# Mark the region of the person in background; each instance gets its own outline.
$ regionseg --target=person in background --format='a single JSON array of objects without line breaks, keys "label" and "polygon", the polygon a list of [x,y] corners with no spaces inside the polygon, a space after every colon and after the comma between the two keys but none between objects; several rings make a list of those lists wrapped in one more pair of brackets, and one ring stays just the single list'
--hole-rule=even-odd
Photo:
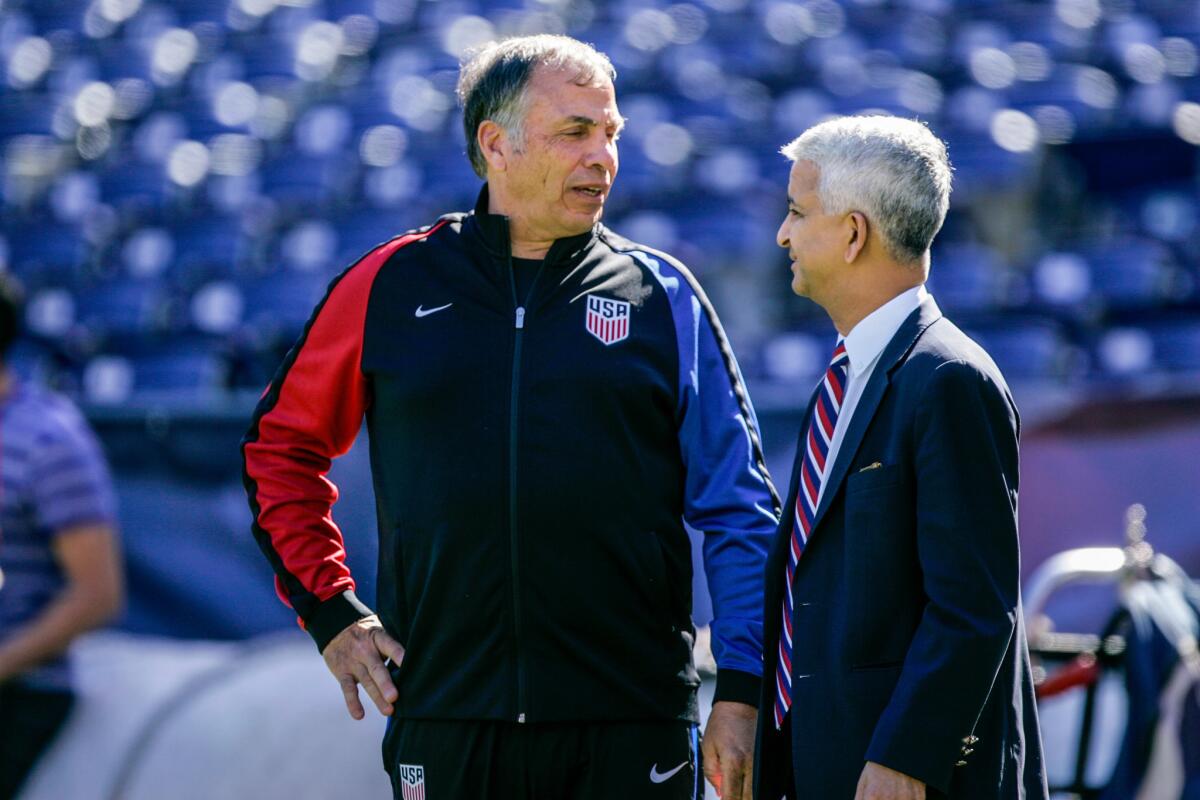
[{"label": "person in background", "polygon": [[117,532],[114,492],[102,450],[83,416],[66,398],[22,381],[7,367],[7,356],[19,332],[22,305],[20,287],[9,274],[0,271],[0,570],[4,576],[0,589],[0,800],[15,797],[32,768],[66,721],[74,699],[67,649],[78,636],[112,621],[123,607],[124,586]]},{"label": "person in background", "polygon": [[[610,60],[586,44],[562,36],[531,36],[490,43],[463,65],[459,84],[470,163],[485,183],[472,214],[457,213],[377,247],[337,278],[262,399],[242,447],[257,540],[275,569],[280,595],[296,609],[341,685],[352,717],[362,718],[359,683],[390,721],[384,755],[396,798],[553,798],[557,800],[695,799],[702,791],[692,604],[692,561],[685,521],[704,534],[704,563],[714,607],[713,642],[719,677],[703,743],[704,771],[728,800],[749,800],[753,741],[761,671],[762,566],[779,504],[766,471],[755,418],[736,361],[713,308],[692,275],[674,258],[622,238],[599,222],[618,170],[619,115]],[[337,493],[325,478],[332,459],[349,449],[365,417],[369,431],[380,540],[377,614],[355,596],[338,529],[329,515]]]},{"label": "person in background", "polygon": [[874,800],[1045,798],[1047,791],[1031,670],[1021,611],[1017,524],[1019,416],[1009,389],[992,359],[943,315],[924,285],[930,271],[930,246],[947,213],[952,173],[945,146],[921,122],[877,116],[836,118],[811,128],[781,151],[793,162],[777,243],[789,253],[792,292],[809,298],[828,313],[838,334],[830,363],[806,410],[786,509],[767,566],[764,679],[755,775],[759,800],[815,798]]}]

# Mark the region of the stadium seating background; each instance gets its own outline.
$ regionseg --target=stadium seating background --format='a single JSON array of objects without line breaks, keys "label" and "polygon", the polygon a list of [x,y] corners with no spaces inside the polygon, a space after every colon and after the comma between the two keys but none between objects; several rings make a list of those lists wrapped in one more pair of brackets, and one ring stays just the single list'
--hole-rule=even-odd
[{"label": "stadium seating background", "polygon": [[[17,370],[75,396],[97,426],[117,474],[132,603],[120,627],[139,636],[239,640],[294,627],[250,534],[235,448],[254,402],[332,277],[372,245],[472,203],[479,183],[468,167],[453,89],[463,51],[498,34],[560,31],[597,44],[616,64],[619,104],[629,121],[606,222],[628,236],[676,253],[698,274],[719,309],[753,391],[775,480],[785,484],[799,414],[832,344],[832,328],[818,308],[790,294],[785,256],[774,244],[789,166],[778,148],[825,115],[875,110],[923,119],[948,142],[956,171],[951,213],[934,249],[931,287],[943,308],[992,351],[1013,386],[1023,413],[1022,542],[1026,573],[1064,547],[1120,544],[1122,511],[1132,501],[1148,505],[1151,541],[1196,574],[1200,567],[1200,215],[1200,4],[1192,0],[693,0],[689,2],[570,0],[0,0],[0,266],[19,275],[29,290],[28,337],[12,355]],[[271,797],[286,770],[289,796],[322,796],[321,781],[357,759],[375,771],[374,729],[341,730],[339,700],[301,644],[276,650],[270,638],[239,645],[119,637],[83,648],[79,716],[31,788],[31,797],[109,797],[124,783],[132,796],[208,791],[217,770],[231,795]],[[363,596],[373,597],[375,519],[362,442],[333,469],[344,496],[337,509]],[[1084,629],[1112,607],[1108,590],[1079,592],[1055,611],[1064,628]],[[306,730],[307,772],[296,769],[294,728]],[[256,680],[189,683],[209,668]],[[697,581],[697,620],[708,617],[706,592]]]},{"label": "stadium seating background", "polygon": [[[697,0],[690,2],[395,0],[3,0],[0,4],[0,263],[29,287],[28,336],[12,356],[17,370],[76,396],[98,426],[118,472],[133,596],[126,628],[184,636],[236,638],[291,624],[250,537],[234,447],[255,400],[333,276],[375,243],[471,204],[479,186],[467,163],[453,91],[459,59],[468,48],[496,35],[561,31],[594,43],[615,61],[620,107],[629,120],[606,222],[629,236],[676,253],[700,276],[723,316],[759,409],[777,482],[785,484],[796,419],[832,344],[832,328],[817,307],[790,294],[785,256],[774,244],[789,166],[778,147],[827,114],[879,111],[923,119],[948,142],[956,171],[951,213],[934,249],[931,287],[943,308],[992,352],[1013,385],[1026,420],[1023,522],[1028,567],[1065,545],[1119,542],[1122,506],[1151,496],[1151,530],[1185,551],[1196,537],[1198,483],[1192,459],[1200,365],[1200,5],[1191,0],[1058,0],[1051,2],[916,0]],[[358,451],[338,467],[345,499],[337,508],[366,597],[373,579],[373,519],[365,465]],[[1065,424],[1097,407],[1117,410],[1096,427]]]},{"label": "stadium seating background", "polygon": [[923,119],[948,141],[956,172],[952,211],[935,249],[931,286],[942,305],[989,347],[1011,380],[1082,391],[1096,385],[1194,378],[1200,371],[1200,235],[1197,169],[1200,136],[1200,9],[1191,0],[1027,2],[698,0],[694,3],[529,1],[307,0],[5,0],[0,24],[0,150],[4,156],[0,260],[29,284],[32,341],[16,355],[20,365],[100,406],[156,395],[203,401],[237,390],[259,391],[332,277],[373,244],[471,203],[479,185],[467,164],[453,90],[462,51],[494,35],[559,30],[592,42],[610,54],[617,68],[620,105],[629,122],[607,221],[630,236],[677,253],[700,276],[716,300],[748,375],[762,385],[759,404],[793,405],[808,392],[829,348],[830,330],[822,313],[788,294],[786,263],[772,238],[783,211],[787,165],[777,148],[827,114],[877,110]]}]

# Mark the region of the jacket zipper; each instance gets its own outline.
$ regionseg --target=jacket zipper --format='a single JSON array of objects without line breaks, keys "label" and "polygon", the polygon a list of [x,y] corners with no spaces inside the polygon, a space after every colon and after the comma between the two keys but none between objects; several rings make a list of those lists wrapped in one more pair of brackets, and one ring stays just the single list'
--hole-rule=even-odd
[{"label": "jacket zipper", "polygon": [[[514,341],[510,395],[509,456],[509,504],[510,550],[514,622],[514,634],[517,664],[517,723],[525,723],[528,698],[527,674],[522,643],[522,632],[520,602],[520,577],[518,535],[518,516],[517,512],[519,395],[522,345],[525,326],[526,309],[518,298],[510,246],[507,261],[510,286],[514,308]],[[544,260],[536,272],[524,302],[526,306],[532,298],[544,266]]]}]

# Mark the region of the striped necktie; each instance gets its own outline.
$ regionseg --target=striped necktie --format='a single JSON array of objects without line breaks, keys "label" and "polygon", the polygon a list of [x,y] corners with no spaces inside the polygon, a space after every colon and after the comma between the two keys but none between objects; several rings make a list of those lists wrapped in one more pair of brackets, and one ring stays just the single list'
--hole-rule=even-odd
[{"label": "striped necktie", "polygon": [[779,639],[774,718],[776,729],[780,729],[785,715],[791,706],[792,658],[793,583],[799,559],[809,539],[815,518],[822,482],[826,473],[828,454],[847,385],[848,359],[844,343],[839,341],[821,384],[804,439],[804,452],[792,524],[785,581],[786,590],[782,605],[783,622]]}]

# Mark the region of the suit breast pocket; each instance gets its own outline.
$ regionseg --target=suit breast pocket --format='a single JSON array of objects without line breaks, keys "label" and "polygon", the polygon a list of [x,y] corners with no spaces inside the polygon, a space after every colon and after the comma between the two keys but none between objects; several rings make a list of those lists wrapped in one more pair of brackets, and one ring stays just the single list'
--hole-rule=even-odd
[{"label": "suit breast pocket", "polygon": [[862,669],[890,666],[903,661],[924,604],[915,536],[916,530],[914,488],[911,476],[902,465],[892,465],[853,474],[847,479],[845,500],[846,506],[845,552],[850,650],[848,661],[851,668]]}]

